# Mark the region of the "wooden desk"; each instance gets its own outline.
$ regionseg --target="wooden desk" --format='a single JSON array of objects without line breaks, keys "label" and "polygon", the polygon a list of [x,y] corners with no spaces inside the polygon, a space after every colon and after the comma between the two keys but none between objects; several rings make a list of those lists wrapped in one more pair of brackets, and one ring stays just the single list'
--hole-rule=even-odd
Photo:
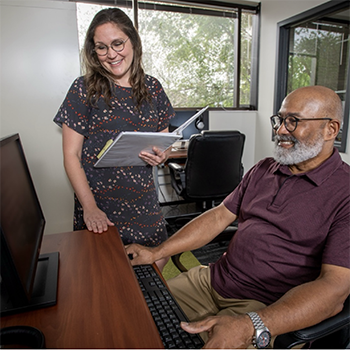
[{"label": "wooden desk", "polygon": [[179,158],[187,158],[187,148],[172,148],[171,153],[170,151],[168,159],[170,159],[168,160]]},{"label": "wooden desk", "polygon": [[158,332],[151,316],[116,228],[111,227],[108,231],[100,235],[85,231],[77,231],[44,236],[41,253],[60,251],[60,259],[57,306],[51,307],[1,318],[1,327],[17,325],[26,325],[36,327],[44,333],[47,348],[163,348]]}]

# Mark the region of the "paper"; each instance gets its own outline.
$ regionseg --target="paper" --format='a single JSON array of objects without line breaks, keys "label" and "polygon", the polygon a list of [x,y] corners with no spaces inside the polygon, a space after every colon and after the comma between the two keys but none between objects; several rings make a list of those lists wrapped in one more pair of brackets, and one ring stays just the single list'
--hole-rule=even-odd
[{"label": "paper", "polygon": [[171,133],[153,132],[121,132],[118,136],[107,149],[95,164],[94,167],[104,167],[127,166],[143,166],[148,164],[139,157],[140,151],[146,151],[153,153],[153,148],[154,146],[163,151],[170,147],[175,142],[183,136]]},{"label": "paper", "polygon": [[107,167],[130,166],[143,166],[148,164],[139,157],[140,151],[146,151],[153,154],[153,147],[156,147],[163,151],[167,149],[176,141],[182,138],[182,133],[184,129],[204,112],[209,106],[206,106],[190,118],[178,128],[171,133],[155,132],[121,132],[114,141],[109,140],[98,155],[98,160],[93,167]]}]

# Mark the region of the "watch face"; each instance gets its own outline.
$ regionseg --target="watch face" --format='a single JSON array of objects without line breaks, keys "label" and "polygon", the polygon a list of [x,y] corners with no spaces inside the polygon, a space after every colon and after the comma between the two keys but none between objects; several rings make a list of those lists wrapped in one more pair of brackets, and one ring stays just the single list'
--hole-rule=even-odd
[{"label": "watch face", "polygon": [[270,337],[270,333],[268,331],[264,331],[262,332],[261,332],[257,340],[257,347],[260,348],[265,348],[269,345],[271,336]]}]

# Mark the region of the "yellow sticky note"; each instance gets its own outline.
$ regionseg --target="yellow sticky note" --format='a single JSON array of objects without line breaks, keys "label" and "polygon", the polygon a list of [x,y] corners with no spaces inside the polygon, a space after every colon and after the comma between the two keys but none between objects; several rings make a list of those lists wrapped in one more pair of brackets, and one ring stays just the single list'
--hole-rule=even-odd
[{"label": "yellow sticky note", "polygon": [[112,143],[113,141],[113,139],[111,139],[107,141],[105,145],[97,156],[98,160],[101,157]]}]

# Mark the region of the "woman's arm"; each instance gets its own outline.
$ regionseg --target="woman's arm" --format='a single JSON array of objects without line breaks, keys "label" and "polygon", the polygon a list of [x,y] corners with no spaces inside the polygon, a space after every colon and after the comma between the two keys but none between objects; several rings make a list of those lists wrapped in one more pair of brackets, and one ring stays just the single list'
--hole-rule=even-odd
[{"label": "woman's arm", "polygon": [[78,133],[64,124],[62,125],[63,144],[64,167],[74,190],[83,208],[84,219],[87,229],[96,233],[101,233],[107,230],[109,226],[113,226],[113,223],[107,218],[106,214],[97,207],[95,200],[88,183],[81,161],[82,148],[84,139],[84,136]]}]

